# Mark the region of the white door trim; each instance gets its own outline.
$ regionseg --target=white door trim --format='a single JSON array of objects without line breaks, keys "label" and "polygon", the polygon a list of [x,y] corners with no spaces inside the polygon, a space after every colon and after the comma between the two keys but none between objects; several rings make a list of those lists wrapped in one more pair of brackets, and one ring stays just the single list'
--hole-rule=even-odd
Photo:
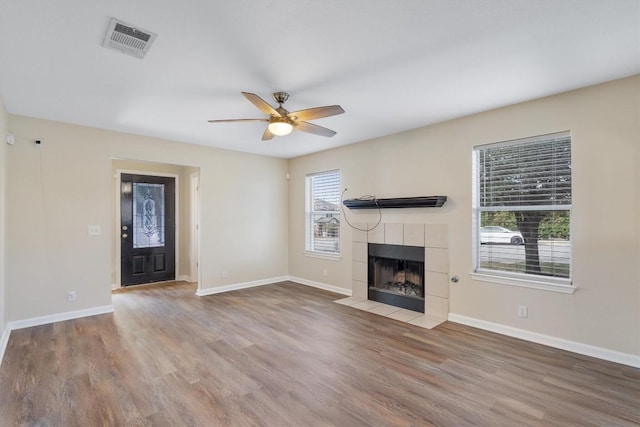
[{"label": "white door trim", "polygon": [[190,244],[190,272],[191,280],[201,283],[200,276],[200,193],[199,189],[200,183],[200,172],[195,172],[190,175],[190,213],[191,217],[190,228],[191,237]]}]

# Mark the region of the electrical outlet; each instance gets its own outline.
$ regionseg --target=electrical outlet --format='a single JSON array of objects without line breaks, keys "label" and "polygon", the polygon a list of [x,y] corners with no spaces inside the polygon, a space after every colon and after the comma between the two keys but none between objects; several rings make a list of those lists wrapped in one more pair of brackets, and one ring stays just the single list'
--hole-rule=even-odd
[{"label": "electrical outlet", "polygon": [[327,278],[326,277],[328,276],[328,272],[327,269],[323,269],[323,277]]},{"label": "electrical outlet", "polygon": [[69,291],[67,294],[67,300],[68,302],[72,302],[76,301],[76,292],[74,291]]},{"label": "electrical outlet", "polygon": [[528,316],[528,310],[527,306],[521,305],[518,308],[518,316],[523,318],[527,318]]},{"label": "electrical outlet", "polygon": [[228,273],[226,270],[222,272],[222,277],[224,278],[228,278]]}]

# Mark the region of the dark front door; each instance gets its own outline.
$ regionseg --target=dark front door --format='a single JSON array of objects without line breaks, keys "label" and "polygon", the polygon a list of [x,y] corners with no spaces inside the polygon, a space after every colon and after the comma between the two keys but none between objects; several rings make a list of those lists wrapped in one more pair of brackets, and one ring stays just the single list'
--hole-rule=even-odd
[{"label": "dark front door", "polygon": [[175,179],[171,177],[166,177],[126,174],[121,174],[120,198],[121,202],[121,228],[120,232],[121,250],[121,283],[124,286],[170,280],[175,280]]}]

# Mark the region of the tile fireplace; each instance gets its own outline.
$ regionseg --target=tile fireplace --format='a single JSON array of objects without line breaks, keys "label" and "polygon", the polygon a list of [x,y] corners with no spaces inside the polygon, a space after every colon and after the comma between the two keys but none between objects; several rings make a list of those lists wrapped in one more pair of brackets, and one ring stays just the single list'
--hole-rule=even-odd
[{"label": "tile fireplace", "polygon": [[[417,322],[437,320],[441,322],[447,319],[449,311],[449,263],[448,226],[443,224],[399,223],[383,223],[378,224],[358,223],[354,224],[358,229],[353,230],[352,239],[353,276],[352,295],[354,300],[367,301],[369,305],[382,304],[393,307],[395,303],[377,300],[380,295],[403,295],[415,300],[423,299],[422,304],[407,309],[398,307],[399,313],[413,313],[421,317],[411,320]],[[370,267],[369,248],[370,244],[409,248],[408,250],[422,253],[402,257],[405,261],[401,263],[396,255],[386,253],[380,258],[386,258],[378,267],[385,283],[380,287],[370,286],[369,269],[377,267]],[[422,291],[415,289],[418,284],[422,286]],[[414,262],[422,262],[422,267],[417,266]],[[422,279],[416,279],[421,273]]]}]

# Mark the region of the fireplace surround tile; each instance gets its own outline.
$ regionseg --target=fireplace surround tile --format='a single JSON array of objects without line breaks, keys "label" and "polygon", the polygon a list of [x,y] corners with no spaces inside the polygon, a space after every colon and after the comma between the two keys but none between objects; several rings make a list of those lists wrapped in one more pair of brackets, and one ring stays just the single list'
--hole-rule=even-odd
[{"label": "fireplace surround tile", "polygon": [[448,248],[448,232],[446,224],[426,224],[425,229],[425,246],[435,248]]},{"label": "fireplace surround tile", "polygon": [[383,316],[387,316],[399,310],[401,310],[402,309],[398,307],[385,304],[381,304],[381,305],[367,311],[371,312],[371,313]]},{"label": "fireplace surround tile", "polygon": [[386,317],[394,319],[400,321],[405,322],[409,322],[418,318],[424,316],[424,314],[409,310],[401,308],[385,316]]},{"label": "fireplace surround tile", "polygon": [[367,282],[353,280],[352,291],[352,296],[355,297],[365,300],[368,298],[368,286]]},{"label": "fireplace surround tile", "polygon": [[425,313],[428,313],[430,316],[440,318],[446,319],[448,316],[448,299],[434,296],[430,295],[425,295]]},{"label": "fireplace surround tile", "polygon": [[355,308],[361,309],[367,311],[382,305],[382,303],[374,301],[366,300],[364,301],[353,305],[354,309]]},{"label": "fireplace surround tile", "polygon": [[445,321],[446,319],[432,317],[427,315],[423,315],[425,316],[420,316],[407,322],[408,323],[413,325],[422,327],[427,329],[431,329],[437,326]]},{"label": "fireplace surround tile", "polygon": [[367,262],[353,262],[353,279],[357,281],[365,282],[366,284],[367,280],[368,268]]},{"label": "fireplace surround tile", "polygon": [[353,226],[357,228],[352,229],[352,241],[354,242],[358,242],[367,243],[367,231],[363,231],[368,229],[368,224],[364,223],[354,223]]},{"label": "fireplace surround tile", "polygon": [[348,306],[352,306],[363,301],[363,300],[364,299],[355,297],[351,297],[343,298],[339,300],[333,301],[335,302],[342,305]]},{"label": "fireplace surround tile", "polygon": [[385,234],[385,224],[381,223],[374,229],[372,229],[375,224],[368,224],[368,228],[369,230],[367,238],[368,238],[367,243],[373,243],[384,244]]},{"label": "fireplace surround tile", "polygon": [[352,258],[354,262],[362,262],[366,263],[368,261],[367,256],[368,258],[368,248],[366,242],[353,242],[352,253]]},{"label": "fireplace surround tile", "polygon": [[425,247],[425,224],[404,224],[404,234],[403,238],[404,242],[404,245],[410,246]]},{"label": "fireplace surround tile", "polygon": [[386,244],[399,245],[404,245],[404,229],[403,224],[399,223],[386,223],[384,229],[384,242],[382,242]]},{"label": "fireplace surround tile", "polygon": [[425,271],[425,282],[428,286],[425,286],[425,294],[428,295],[437,296],[443,298],[449,298],[449,289],[448,274],[439,272]]},{"label": "fireplace surround tile", "polygon": [[353,296],[336,300],[335,303],[354,308],[374,314],[428,329],[431,329],[447,320],[443,318],[438,318],[393,306],[366,300],[366,298],[360,298]]},{"label": "fireplace surround tile", "polygon": [[448,250],[441,248],[435,248],[427,247],[425,250],[425,270],[435,272],[448,273],[449,269],[448,254]]},{"label": "fireplace surround tile", "polygon": [[[430,328],[446,320],[448,316],[449,278],[448,229],[447,224],[381,223],[373,230],[366,232],[354,229],[352,235],[352,296],[368,302],[368,258],[367,243],[392,244],[398,244],[398,239],[402,240],[401,246],[410,246],[425,247],[425,314],[396,307],[386,308],[378,302],[371,301],[377,310],[384,311],[391,311],[387,317],[406,322],[414,319],[417,326]],[[360,229],[372,229],[376,223],[363,224],[353,224]],[[364,310],[368,310],[375,313],[371,308],[355,307]],[[369,307],[368,303],[363,305]]]}]

